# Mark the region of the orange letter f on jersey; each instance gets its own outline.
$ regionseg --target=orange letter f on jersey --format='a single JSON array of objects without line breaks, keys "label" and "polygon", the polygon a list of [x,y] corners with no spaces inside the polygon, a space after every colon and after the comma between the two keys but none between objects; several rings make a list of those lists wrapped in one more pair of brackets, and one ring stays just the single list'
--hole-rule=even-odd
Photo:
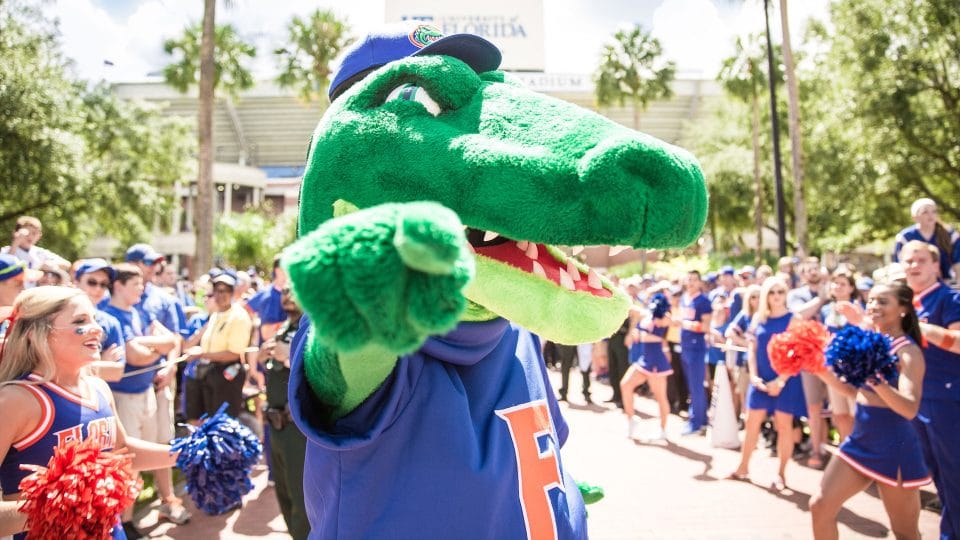
[{"label": "orange letter f on jersey", "polygon": [[551,435],[552,427],[546,401],[540,400],[496,411],[497,415],[507,422],[513,441],[518,468],[518,480],[520,491],[520,500],[529,540],[540,540],[555,539],[557,535],[555,518],[548,494],[549,490],[555,487],[564,490],[559,470],[559,464],[552,442],[548,442],[546,449],[541,452],[538,437]]}]

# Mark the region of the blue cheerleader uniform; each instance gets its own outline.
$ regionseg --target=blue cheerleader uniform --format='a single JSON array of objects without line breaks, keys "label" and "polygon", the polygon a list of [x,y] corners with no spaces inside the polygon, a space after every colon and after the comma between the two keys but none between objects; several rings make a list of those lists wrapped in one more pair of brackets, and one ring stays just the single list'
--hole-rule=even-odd
[{"label": "blue cheerleader uniform", "polygon": [[[634,343],[631,349],[630,361],[632,365],[645,374],[652,375],[665,376],[673,373],[672,367],[669,360],[663,352],[663,342],[646,342]],[[648,317],[636,326],[642,332],[663,338],[669,328],[665,326],[659,327],[654,324],[654,319]]]},{"label": "blue cheerleader uniform", "polygon": [[[747,393],[747,401],[748,409],[755,410],[765,410],[769,415],[777,411],[797,416],[806,416],[807,410],[802,385],[800,377],[793,376],[789,378],[780,393],[776,396],[772,396],[768,393],[758,389],[751,384]],[[769,317],[766,322],[758,323],[752,331],[756,339],[756,358],[758,375],[766,383],[775,380],[778,376],[772,367],[767,352],[767,347],[773,335],[785,332],[791,320],[792,314],[788,313],[780,317]]]},{"label": "blue cheerleader uniform", "polygon": [[[931,483],[932,479],[925,463],[919,439],[910,421],[889,408],[873,406],[857,403],[854,427],[851,435],[839,446],[839,456],[853,468],[868,477],[878,482],[895,487],[914,488]],[[914,342],[904,335],[893,341],[890,354],[894,354],[903,347]]]},{"label": "blue cheerleader uniform", "polygon": [[[13,444],[0,466],[0,487],[6,496],[20,492],[19,483],[32,472],[20,469],[20,465],[37,465],[46,466],[53,453],[54,448],[75,440],[95,440],[104,451],[115,448],[117,432],[117,421],[110,406],[109,398],[98,390],[93,390],[94,396],[90,399],[81,397],[50,381],[44,382],[41,376],[32,373],[23,377],[17,384],[32,394],[42,408],[41,422],[32,432]],[[111,533],[113,539],[126,539],[118,517]],[[26,532],[12,536],[16,540],[26,538]]]}]

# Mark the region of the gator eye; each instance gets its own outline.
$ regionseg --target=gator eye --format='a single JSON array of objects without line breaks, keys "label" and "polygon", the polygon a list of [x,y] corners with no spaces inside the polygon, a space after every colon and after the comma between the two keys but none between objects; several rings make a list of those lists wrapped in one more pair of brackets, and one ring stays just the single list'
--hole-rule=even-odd
[{"label": "gator eye", "polygon": [[385,103],[395,100],[414,101],[420,103],[429,113],[435,117],[441,113],[441,108],[437,103],[427,92],[424,88],[416,85],[407,83],[399,86],[392,90],[386,98]]}]

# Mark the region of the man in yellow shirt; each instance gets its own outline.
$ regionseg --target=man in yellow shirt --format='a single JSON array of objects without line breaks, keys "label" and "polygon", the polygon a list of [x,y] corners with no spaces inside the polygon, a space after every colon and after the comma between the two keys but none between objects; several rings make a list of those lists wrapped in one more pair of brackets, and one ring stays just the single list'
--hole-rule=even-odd
[{"label": "man in yellow shirt", "polygon": [[239,415],[243,399],[243,389],[248,372],[245,362],[245,352],[249,345],[253,322],[241,304],[233,302],[233,294],[238,282],[232,271],[226,271],[212,279],[212,288],[206,293],[212,296],[215,309],[205,326],[201,330],[200,345],[188,350],[189,360],[198,359],[197,376],[200,391],[188,393],[186,400],[186,417],[191,421],[199,419],[203,414],[213,415],[224,401],[228,404],[227,413],[235,417]]}]

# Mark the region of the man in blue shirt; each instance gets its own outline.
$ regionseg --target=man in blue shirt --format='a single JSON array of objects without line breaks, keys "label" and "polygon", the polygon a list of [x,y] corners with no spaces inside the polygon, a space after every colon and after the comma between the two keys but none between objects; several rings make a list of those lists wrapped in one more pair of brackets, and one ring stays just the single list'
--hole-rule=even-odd
[{"label": "man in blue shirt", "polygon": [[925,460],[931,472],[942,503],[941,522],[941,538],[960,539],[960,432],[955,425],[960,415],[960,346],[956,345],[960,337],[960,292],[951,289],[938,279],[939,267],[939,249],[925,242],[914,240],[906,243],[900,253],[901,263],[904,267],[907,283],[914,292],[914,305],[921,323],[921,328],[928,343],[924,350],[926,368],[919,413],[914,421],[924,452]]},{"label": "man in blue shirt", "polygon": [[707,420],[707,400],[704,385],[705,378],[707,345],[705,336],[710,326],[712,307],[707,297],[702,294],[702,285],[700,273],[695,270],[689,272],[684,279],[685,292],[682,297],[680,306],[682,315],[680,336],[681,342],[681,357],[690,397],[690,413],[688,423],[681,435],[701,434],[705,432]]}]

